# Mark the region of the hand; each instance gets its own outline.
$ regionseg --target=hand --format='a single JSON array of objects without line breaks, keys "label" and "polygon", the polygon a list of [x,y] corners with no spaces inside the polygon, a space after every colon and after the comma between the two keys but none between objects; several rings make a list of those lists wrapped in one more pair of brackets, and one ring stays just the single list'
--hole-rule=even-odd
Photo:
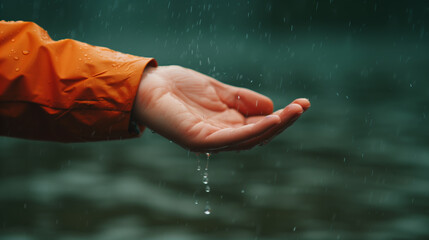
[{"label": "hand", "polygon": [[272,100],[253,91],[224,84],[212,78],[192,70],[177,66],[161,66],[155,68],[150,66],[144,71],[136,98],[133,113],[137,121],[163,136],[192,151],[205,152],[249,149],[259,144],[266,142],[287,128],[311,105],[307,99],[298,99],[284,108],[274,113]]}]

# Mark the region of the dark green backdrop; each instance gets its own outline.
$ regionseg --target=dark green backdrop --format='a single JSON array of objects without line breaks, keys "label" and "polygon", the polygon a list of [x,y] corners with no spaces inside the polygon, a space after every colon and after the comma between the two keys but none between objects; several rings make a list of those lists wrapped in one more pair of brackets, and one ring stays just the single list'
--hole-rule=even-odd
[{"label": "dark green backdrop", "polygon": [[[239,153],[223,153],[212,156],[209,166],[210,192],[206,194],[199,165],[206,167],[206,156],[197,156],[148,131],[140,139],[96,143],[64,144],[0,138],[0,239],[302,239],[424,239],[429,237],[429,129],[428,125],[429,103],[429,1],[341,1],[337,0],[257,1],[35,1],[0,0],[0,19],[34,21],[46,29],[53,39],[71,38],[137,55],[155,57],[161,65],[176,64],[195,69],[225,82],[261,92],[272,98],[277,109],[298,97],[309,97],[313,107],[293,126],[266,146]],[[205,207],[210,207],[211,215],[204,215]]]}]

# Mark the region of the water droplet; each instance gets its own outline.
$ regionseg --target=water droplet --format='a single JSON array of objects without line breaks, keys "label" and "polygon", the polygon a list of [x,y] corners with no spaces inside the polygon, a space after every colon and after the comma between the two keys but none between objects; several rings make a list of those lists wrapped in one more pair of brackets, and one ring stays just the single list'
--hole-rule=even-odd
[{"label": "water droplet", "polygon": [[199,204],[198,200],[195,200],[194,204],[197,205]]},{"label": "water droplet", "polygon": [[15,56],[14,59],[15,60],[19,60],[19,57]]},{"label": "water droplet", "polygon": [[11,39],[11,42],[15,42],[15,39]]},{"label": "water droplet", "polygon": [[204,214],[208,215],[211,214],[211,209],[209,203],[207,202],[204,210]]},{"label": "water droplet", "polygon": [[20,68],[18,67],[16,68],[15,69],[16,72],[20,71]]},{"label": "water droplet", "polygon": [[201,170],[200,159],[199,158],[199,154],[196,155],[197,159],[197,169],[195,170],[200,171]]},{"label": "water droplet", "polygon": [[244,188],[243,190],[242,188],[241,193],[244,194],[245,192]]},{"label": "water droplet", "polygon": [[79,61],[83,60],[81,59],[83,58],[78,58]]},{"label": "water droplet", "polygon": [[208,177],[208,173],[206,171],[203,176],[203,181],[202,182],[206,185],[207,185],[209,181]]},{"label": "water droplet", "polygon": [[207,193],[210,192],[210,186],[208,184],[205,188],[205,190]]},{"label": "water droplet", "polygon": [[296,225],[293,229],[293,231],[296,231]]},{"label": "water droplet", "polygon": [[89,54],[84,54],[85,57],[89,56],[87,55]]},{"label": "water droplet", "polygon": [[112,66],[112,67],[116,67],[117,65],[113,63]]},{"label": "water droplet", "polygon": [[240,96],[238,94],[237,99],[240,100]]},{"label": "water droplet", "polygon": [[209,162],[211,154],[207,152],[206,154],[207,158],[205,169],[205,171],[208,171]]},{"label": "water droplet", "polygon": [[25,50],[24,51],[23,49],[22,54],[27,55],[29,54],[29,51]]}]

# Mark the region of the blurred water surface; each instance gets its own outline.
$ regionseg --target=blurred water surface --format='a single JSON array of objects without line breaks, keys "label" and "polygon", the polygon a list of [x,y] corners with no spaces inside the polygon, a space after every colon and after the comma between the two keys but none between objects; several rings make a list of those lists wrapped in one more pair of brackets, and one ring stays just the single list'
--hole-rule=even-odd
[{"label": "blurred water surface", "polygon": [[[207,163],[206,156],[189,152],[147,130],[141,138],[132,140],[94,143],[65,144],[0,138],[0,239],[85,239],[89,240],[134,239],[429,239],[429,159],[428,141],[429,57],[429,4],[424,1],[286,1],[75,1],[0,1],[0,17],[6,20],[23,20],[34,21],[46,29],[54,39],[71,38],[137,55],[155,57],[161,65],[176,64],[198,70],[224,82],[261,92],[272,98],[278,109],[298,97],[309,97],[313,107],[294,125],[267,145],[238,153],[232,152],[212,155],[208,166],[210,193],[202,182],[204,169]],[[209,215],[203,213],[208,205],[211,211]]]}]

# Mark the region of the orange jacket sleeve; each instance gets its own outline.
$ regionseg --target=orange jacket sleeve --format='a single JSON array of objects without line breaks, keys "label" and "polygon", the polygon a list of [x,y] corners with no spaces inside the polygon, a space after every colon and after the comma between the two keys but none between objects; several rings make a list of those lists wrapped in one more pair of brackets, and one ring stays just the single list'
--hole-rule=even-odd
[{"label": "orange jacket sleeve", "polygon": [[48,36],[47,32],[34,23],[28,22],[10,22],[0,21],[0,135],[23,138],[66,142],[89,141],[129,138],[139,135],[138,131],[133,130],[131,118],[133,104],[144,68],[148,65],[156,66],[156,60],[149,58],[139,57],[121,53],[105,48],[93,46],[78,41],[67,39],[58,41],[54,41]]}]

